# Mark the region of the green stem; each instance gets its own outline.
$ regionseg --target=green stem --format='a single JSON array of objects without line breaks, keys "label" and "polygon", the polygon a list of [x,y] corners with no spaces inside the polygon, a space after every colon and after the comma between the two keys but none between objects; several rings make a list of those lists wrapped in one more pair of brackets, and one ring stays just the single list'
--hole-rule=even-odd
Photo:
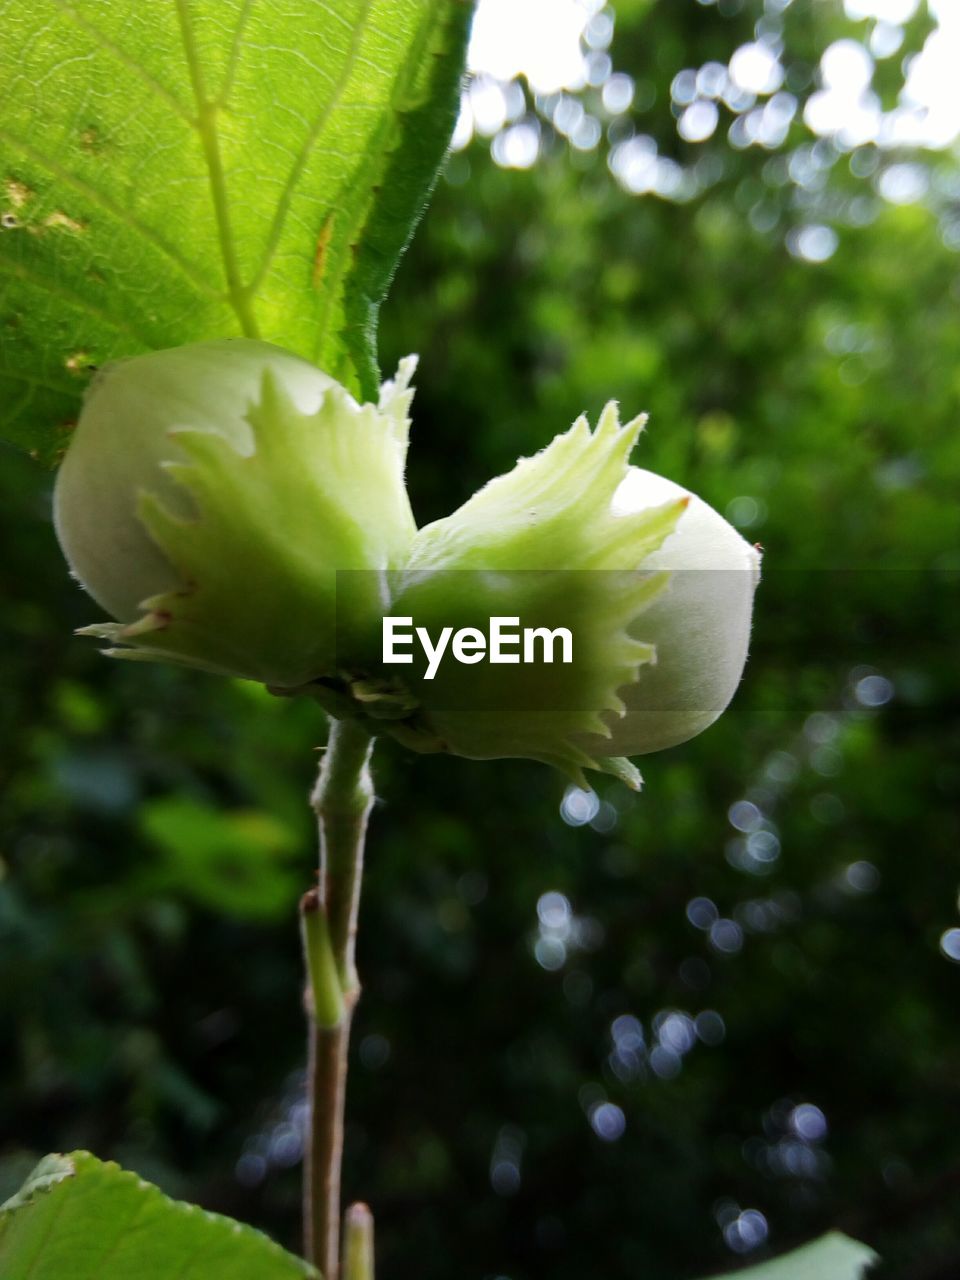
[{"label": "green stem", "polygon": [[350,1206],[345,1215],[344,1234],[343,1266],[341,1280],[374,1280],[374,1227],[372,1215],[367,1205],[357,1202]]},{"label": "green stem", "polygon": [[300,906],[302,944],[308,983],[309,1006],[307,1011],[320,1026],[333,1028],[338,1025],[344,1016],[344,1004],[343,991],[332,947],[327,916],[321,902],[319,887],[310,890],[303,896]]},{"label": "green stem", "polygon": [[304,1167],[304,1221],[305,1255],[328,1280],[339,1280],[340,1178],[349,1033],[353,1011],[361,992],[355,966],[355,943],[365,835],[374,793],[368,764],[373,740],[354,720],[332,720],[328,742],[311,802],[318,819],[320,839],[320,875],[318,889],[306,895],[300,911],[310,985],[308,1095],[310,1112]]}]

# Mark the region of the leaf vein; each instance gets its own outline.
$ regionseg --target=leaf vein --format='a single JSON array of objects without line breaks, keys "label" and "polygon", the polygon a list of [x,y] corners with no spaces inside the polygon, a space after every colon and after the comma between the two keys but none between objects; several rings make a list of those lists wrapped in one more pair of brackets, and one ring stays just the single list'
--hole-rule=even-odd
[{"label": "leaf vein", "polygon": [[125,209],[117,205],[100,190],[73,174],[51,159],[37,152],[29,145],[0,126],[0,139],[19,150],[26,158],[72,188],[150,242],[172,262],[196,288],[212,297],[226,301],[224,294],[200,276],[195,266],[185,258],[158,233]]},{"label": "leaf vein", "polygon": [[129,70],[139,77],[153,95],[164,103],[189,125],[195,125],[189,112],[180,102],[174,94],[158,81],[134,58],[128,54],[108,37],[96,26],[84,17],[72,6],[61,0],[50,0],[51,4],[67,18],[90,36],[102,50],[112,56]]},{"label": "leaf vein", "polygon": [[136,1206],[133,1214],[122,1228],[116,1234],[113,1241],[97,1263],[100,1275],[105,1275],[104,1264],[116,1255],[121,1246],[130,1236],[133,1232],[135,1223],[145,1210],[151,1207],[148,1193],[141,1193],[140,1203]]},{"label": "leaf vein", "polygon": [[47,1225],[47,1236],[42,1239],[38,1250],[31,1261],[29,1267],[23,1276],[23,1280],[29,1280],[34,1274],[38,1264],[42,1259],[47,1240],[53,1228],[63,1213],[69,1197],[63,1193],[51,1220]]},{"label": "leaf vein", "polygon": [[243,35],[255,0],[244,0],[232,41],[226,69],[218,100],[220,107],[226,107],[232,90],[239,64],[243,45]]},{"label": "leaf vein", "polygon": [[35,388],[43,388],[56,393],[69,395],[83,384],[65,381],[60,383],[22,372],[19,368],[4,368],[0,373],[0,383],[4,379],[15,379]]},{"label": "leaf vein", "polygon": [[249,337],[259,337],[259,331],[247,292],[243,289],[237,262],[225,176],[220,149],[219,133],[216,122],[217,106],[206,98],[202,70],[194,38],[188,0],[174,0],[179,22],[181,40],[197,110],[197,125],[207,169],[229,299],[244,334]]},{"label": "leaf vein", "polygon": [[[363,190],[367,201],[367,210],[363,211],[362,198],[359,194],[353,203],[354,217],[357,222],[352,238],[356,239],[369,217],[369,199],[377,180],[389,162],[389,148],[383,144],[383,132],[389,133],[395,129],[400,104],[409,93],[431,31],[436,23],[435,11],[438,7],[437,2],[425,8],[422,20],[411,41],[401,74],[395,80],[389,100],[388,111],[383,129],[374,132],[366,147],[358,171],[354,176],[355,189]],[[333,299],[328,290],[322,301],[315,334],[314,359],[318,361],[327,336],[326,332],[332,309]],[[346,332],[349,327],[345,319],[340,333]],[[340,250],[340,258],[347,251],[345,247]]]},{"label": "leaf vein", "polygon": [[134,327],[93,303],[87,298],[58,283],[48,279],[19,263],[14,262],[8,259],[0,258],[0,272],[4,272],[62,299],[78,310],[86,313],[117,331],[124,334],[147,347],[153,347],[154,343]]},{"label": "leaf vein", "polygon": [[263,259],[248,287],[251,296],[256,293],[267,274],[278,247],[296,186],[332,113],[340,102],[357,60],[372,6],[372,0],[365,0],[353,28],[350,42],[341,72],[334,85],[330,96],[320,111],[299,152],[278,200]]}]

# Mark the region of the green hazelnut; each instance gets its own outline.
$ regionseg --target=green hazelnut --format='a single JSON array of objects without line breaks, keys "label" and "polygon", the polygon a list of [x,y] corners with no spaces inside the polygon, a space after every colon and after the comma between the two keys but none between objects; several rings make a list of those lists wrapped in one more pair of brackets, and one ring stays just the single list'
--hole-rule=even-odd
[{"label": "green hazelnut", "polygon": [[[416,530],[403,483],[414,360],[403,361],[396,382],[384,384],[379,405],[360,405],[333,379],[306,361],[266,342],[240,339],[201,343],[130,358],[108,366],[94,378],[57,479],[53,504],[57,534],[75,577],[117,622],[85,629],[115,643],[114,656],[171,660],[219,673],[256,679],[282,689],[298,687],[335,672],[338,616],[343,634],[348,606],[361,630],[380,607],[382,575],[403,563]],[[360,580],[369,598],[337,601],[336,572],[340,569],[368,570]]]},{"label": "green hazelnut", "polygon": [[400,680],[416,712],[385,727],[421,750],[444,750],[474,758],[521,756],[552,763],[582,783],[583,768],[605,769],[638,786],[640,776],[625,758],[683,742],[711,724],[731,699],[745,664],[760,555],[721,517],[697,497],[669,481],[629,466],[627,460],[645,419],[620,424],[615,404],[608,404],[592,434],[584,418],[533,458],[522,459],[513,471],[490,482],[455,513],[418,531],[405,570],[392,575],[391,614],[408,616],[436,635],[444,624],[482,631],[484,618],[515,617],[527,626],[551,630],[565,625],[573,634],[570,664],[464,666],[448,661],[433,671],[401,669]]}]

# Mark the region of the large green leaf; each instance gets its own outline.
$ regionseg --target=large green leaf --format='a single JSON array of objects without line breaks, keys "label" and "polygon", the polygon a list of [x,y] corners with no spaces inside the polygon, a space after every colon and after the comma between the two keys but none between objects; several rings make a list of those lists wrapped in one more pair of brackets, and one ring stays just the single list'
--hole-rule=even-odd
[{"label": "large green leaf", "polygon": [[455,116],[470,7],[464,0],[157,0],[140,5],[95,0],[0,0],[0,434],[52,458],[76,412],[86,370],[107,358],[216,336],[257,335],[296,350],[369,397],[376,388],[375,328],[378,305],[431,189]]},{"label": "large green leaf", "polygon": [[19,1194],[0,1209],[0,1274],[4,1280],[152,1280],[283,1280],[306,1280],[319,1274],[307,1264],[285,1251],[261,1233],[232,1220],[165,1197],[159,1189],[112,1163],[102,1163],[86,1152],[76,1152],[68,1156],[52,1155],[41,1161]]},{"label": "large green leaf", "polygon": [[[790,1253],[765,1263],[734,1273],[738,1280],[834,1280],[861,1280],[868,1268],[877,1261],[877,1255],[869,1247],[837,1232],[832,1232]],[[725,1277],[715,1276],[709,1280],[734,1280],[729,1273]]]}]

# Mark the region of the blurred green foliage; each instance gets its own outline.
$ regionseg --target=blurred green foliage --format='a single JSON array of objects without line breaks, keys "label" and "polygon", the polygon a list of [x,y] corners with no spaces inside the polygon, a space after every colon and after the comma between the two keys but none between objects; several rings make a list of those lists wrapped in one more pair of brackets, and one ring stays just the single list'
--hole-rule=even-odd
[{"label": "blurred green foliage", "polygon": [[[939,949],[941,934],[957,926],[960,830],[960,506],[958,259],[924,205],[882,206],[862,226],[840,225],[835,255],[814,265],[786,252],[789,194],[770,184],[770,152],[717,145],[726,170],[700,197],[681,205],[623,193],[598,154],[552,146],[529,173],[495,168],[480,141],[455,158],[398,278],[380,333],[386,369],[412,346],[422,352],[409,478],[419,519],[433,519],[610,396],[652,418],[634,460],[694,488],[766,547],[752,659],[733,708],[700,739],[642,763],[648,786],[638,798],[603,784],[593,818],[557,777],[535,764],[416,758],[383,743],[359,940],[362,982],[350,1089],[345,1190],[373,1203],[384,1275],[562,1280],[704,1274],[734,1261],[723,1232],[743,1209],[760,1210],[770,1227],[752,1260],[834,1225],[872,1244],[886,1260],[879,1276],[945,1280],[960,1273],[957,968]],[[0,705],[0,1196],[48,1149],[89,1148],[152,1177],[166,1190],[260,1225],[291,1246],[298,1235],[297,1131],[303,1036],[295,901],[312,874],[314,837],[305,799],[325,730],[317,708],[198,674],[106,662],[70,633],[97,611],[67,578],[49,523],[50,476],[12,452],[3,458],[3,699]],[[682,160],[668,101],[673,74],[750,39],[758,6],[618,5],[616,64],[656,89],[647,114]],[[794,4],[798,64],[846,29],[837,6]],[[749,217],[756,203],[783,199],[776,223]],[[829,185],[840,195],[854,179],[840,156]]]}]

